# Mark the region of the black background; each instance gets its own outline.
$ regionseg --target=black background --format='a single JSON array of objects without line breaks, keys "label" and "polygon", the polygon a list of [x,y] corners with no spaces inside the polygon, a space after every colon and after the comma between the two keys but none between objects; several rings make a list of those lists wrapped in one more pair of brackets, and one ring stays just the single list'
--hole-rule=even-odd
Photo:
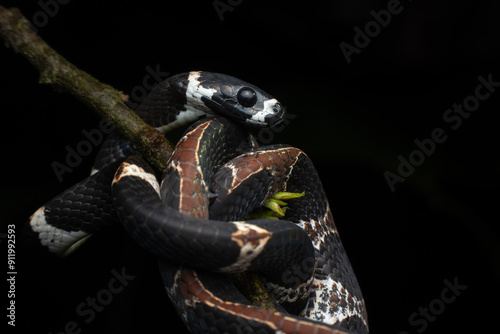
[{"label": "black background", "polygon": [[[494,323],[498,312],[499,250],[496,209],[498,201],[498,126],[499,88],[454,131],[442,118],[445,111],[474,93],[480,76],[500,82],[499,4],[494,1],[401,1],[402,10],[348,63],[339,46],[342,41],[353,45],[356,26],[363,29],[373,18],[369,11],[386,9],[388,1],[348,1],[290,2],[236,1],[220,20],[212,1],[163,1],[111,2],[74,0],[62,5],[44,22],[32,19],[43,9],[36,1],[17,3],[2,1],[2,6],[18,6],[26,17],[38,25],[38,34],[73,64],[129,95],[142,82],[149,67],[173,74],[199,69],[230,74],[260,86],[280,100],[294,117],[284,131],[273,134],[273,142],[289,143],[306,151],[315,163],[323,181],[341,237],[361,285],[367,303],[371,333],[466,333],[483,333]],[[119,231],[95,236],[71,258],[57,260],[22,246],[22,225],[40,205],[87,175],[97,149],[59,183],[50,163],[65,160],[67,144],[74,149],[85,138],[81,131],[98,128],[99,118],[71,96],[53,91],[50,87],[38,84],[38,72],[17,53],[2,46],[0,50],[2,118],[2,163],[7,169],[1,182],[2,225],[17,224],[16,329],[32,333],[61,333],[68,321],[75,321],[82,333],[130,333],[151,331],[176,334],[185,331],[173,310],[158,275],[155,260]],[[413,141],[429,138],[434,128],[443,128],[448,138],[392,192],[384,178],[384,171],[397,172],[400,154],[406,158],[417,148]],[[89,323],[75,311],[78,305],[108,286],[113,270],[122,271],[136,277]],[[468,287],[425,325],[411,323],[408,318],[421,307],[438,306],[447,279]]]}]

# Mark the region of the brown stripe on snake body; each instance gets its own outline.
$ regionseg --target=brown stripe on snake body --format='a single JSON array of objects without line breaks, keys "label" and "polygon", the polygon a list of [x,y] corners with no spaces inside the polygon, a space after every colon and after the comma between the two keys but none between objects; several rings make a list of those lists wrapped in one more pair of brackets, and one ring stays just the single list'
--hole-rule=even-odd
[{"label": "brown stripe on snake body", "polygon": [[186,268],[180,268],[175,275],[179,291],[185,299],[187,305],[192,308],[196,307],[196,304],[201,304],[209,308],[216,309],[232,316],[264,324],[277,333],[298,334],[345,334],[347,332],[326,326],[319,323],[315,324],[297,319],[278,312],[274,312],[248,305],[222,300],[205,287],[198,277],[194,270]]},{"label": "brown stripe on snake body", "polygon": [[199,218],[204,218],[208,217],[208,205],[205,200],[206,194],[208,194],[208,187],[205,182],[202,170],[198,166],[200,165],[198,153],[201,139],[206,128],[210,127],[210,122],[207,122],[197,127],[182,138],[177,146],[181,148],[174,151],[170,159],[175,162],[169,166],[175,171],[166,171],[166,173],[170,172],[174,172],[179,175],[180,185],[179,189],[182,189],[179,200],[179,211],[185,214]]},{"label": "brown stripe on snake body", "polygon": [[[231,194],[231,189],[235,189],[244,181],[263,170],[267,170],[274,176],[277,181],[276,184],[283,184],[282,189],[286,188],[286,183],[293,168],[299,157],[303,152],[297,148],[289,147],[284,147],[271,150],[256,151],[245,154],[235,159],[229,164],[224,167],[233,169],[233,178],[227,194]],[[272,189],[265,201],[266,201],[277,191],[283,190],[281,189]]]}]

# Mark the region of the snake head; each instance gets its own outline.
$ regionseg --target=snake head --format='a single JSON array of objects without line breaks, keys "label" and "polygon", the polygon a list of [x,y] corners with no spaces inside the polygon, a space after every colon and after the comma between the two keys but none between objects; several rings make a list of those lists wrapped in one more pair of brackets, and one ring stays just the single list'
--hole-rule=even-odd
[{"label": "snake head", "polygon": [[189,73],[188,84],[186,96],[195,106],[200,107],[202,105],[207,108],[208,113],[224,116],[239,122],[258,127],[272,127],[281,123],[285,115],[285,109],[282,104],[270,95],[259,88],[253,85],[231,76],[223,74],[199,71]]}]

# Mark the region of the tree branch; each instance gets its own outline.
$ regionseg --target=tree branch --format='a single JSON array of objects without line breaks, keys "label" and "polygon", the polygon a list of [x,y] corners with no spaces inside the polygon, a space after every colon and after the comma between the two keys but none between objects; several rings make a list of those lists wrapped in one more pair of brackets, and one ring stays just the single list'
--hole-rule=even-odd
[{"label": "tree branch", "polygon": [[[51,85],[57,91],[69,93],[88,106],[101,117],[110,120],[121,134],[158,170],[163,171],[173,150],[172,144],[158,131],[147,124],[125,105],[126,97],[123,93],[108,85],[102,83],[87,73],[79,69],[59,54],[39,37],[31,28],[31,24],[17,8],[7,9],[0,5],[0,35],[6,44],[29,61],[40,73],[39,83]],[[259,279],[256,275],[239,275],[237,279],[242,287],[247,286],[245,294],[254,304],[267,309],[276,310],[270,298]]]},{"label": "tree branch", "polygon": [[163,171],[173,150],[172,144],[158,131],[146,123],[140,118],[124,103],[126,96],[121,92],[108,85],[102,83],[87,73],[79,69],[59,54],[39,37],[31,28],[31,24],[17,8],[6,9],[0,5],[0,35],[6,44],[29,61],[40,73],[39,83],[51,85],[55,90],[69,93],[89,107],[101,117],[109,120],[116,126],[116,130],[129,140],[136,149],[157,169]]}]

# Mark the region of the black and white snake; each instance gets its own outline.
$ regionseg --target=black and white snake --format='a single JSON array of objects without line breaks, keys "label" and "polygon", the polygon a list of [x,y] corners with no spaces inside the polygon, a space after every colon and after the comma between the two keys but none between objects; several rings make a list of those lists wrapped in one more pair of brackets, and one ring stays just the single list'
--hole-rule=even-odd
[{"label": "black and white snake", "polygon": [[[112,135],[104,144],[99,154],[91,176],[56,197],[37,210],[30,218],[29,226],[44,247],[59,255],[67,254],[92,234],[119,221],[137,242],[159,257],[161,273],[167,291],[179,314],[191,333],[368,333],[365,305],[358,283],[338,235],[322,185],[312,163],[305,153],[293,147],[278,145],[257,148],[256,142],[243,126],[274,126],[282,121],[285,111],[278,101],[257,87],[230,76],[200,71],[172,76],[156,87],[136,111],[147,123],[162,131],[203,118],[190,128],[178,143],[159,185],[155,173],[119,134]],[[252,305],[236,288],[229,273],[235,273],[255,270],[262,275],[272,296],[280,305],[280,312],[267,311]],[[278,191],[305,192],[305,196],[290,200],[283,220],[265,219],[242,221],[244,217],[268,200]]]}]

